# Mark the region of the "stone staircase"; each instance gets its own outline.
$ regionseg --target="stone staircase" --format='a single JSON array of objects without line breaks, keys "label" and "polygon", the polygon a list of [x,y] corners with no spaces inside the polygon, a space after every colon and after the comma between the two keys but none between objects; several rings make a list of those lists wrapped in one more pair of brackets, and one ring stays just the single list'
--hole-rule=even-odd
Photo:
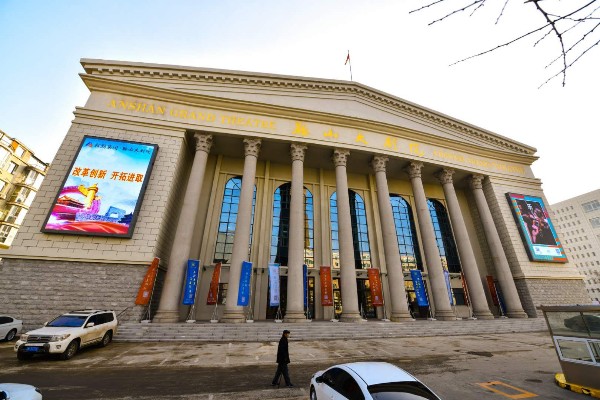
[{"label": "stone staircase", "polygon": [[372,321],[360,323],[347,323],[323,321],[315,321],[307,323],[276,323],[272,321],[258,321],[253,323],[233,324],[203,322],[166,324],[154,323],[121,323],[114,339],[118,342],[183,342],[187,341],[202,342],[266,342],[279,340],[284,329],[290,330],[294,341],[302,340],[307,341],[399,337],[420,337],[489,334],[521,332],[548,332],[544,318],[517,319],[502,319],[491,320],[473,320],[439,321],[420,320],[398,323],[394,322]]}]

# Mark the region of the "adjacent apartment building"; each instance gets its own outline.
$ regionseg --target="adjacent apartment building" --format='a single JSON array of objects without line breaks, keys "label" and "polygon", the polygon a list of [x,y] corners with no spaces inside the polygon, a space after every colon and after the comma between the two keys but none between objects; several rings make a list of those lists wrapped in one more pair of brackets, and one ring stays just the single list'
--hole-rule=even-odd
[{"label": "adjacent apartment building", "polygon": [[564,235],[563,245],[569,257],[584,277],[585,286],[592,300],[600,301],[600,189],[551,205],[555,213],[555,222],[561,229]]},{"label": "adjacent apartment building", "polygon": [[0,129],[0,248],[9,248],[26,215],[41,184],[46,174],[49,164],[42,161],[20,141],[7,135]]}]

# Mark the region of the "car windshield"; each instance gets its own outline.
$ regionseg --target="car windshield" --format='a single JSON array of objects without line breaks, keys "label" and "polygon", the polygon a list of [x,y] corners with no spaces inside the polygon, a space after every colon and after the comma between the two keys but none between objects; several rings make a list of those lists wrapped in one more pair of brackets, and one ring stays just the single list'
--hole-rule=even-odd
[{"label": "car windshield", "polygon": [[439,400],[439,398],[420,382],[394,382],[390,383],[386,383],[368,386],[368,390],[374,400]]},{"label": "car windshield", "polygon": [[62,315],[53,320],[46,325],[49,327],[81,327],[84,323],[88,316],[66,315]]}]

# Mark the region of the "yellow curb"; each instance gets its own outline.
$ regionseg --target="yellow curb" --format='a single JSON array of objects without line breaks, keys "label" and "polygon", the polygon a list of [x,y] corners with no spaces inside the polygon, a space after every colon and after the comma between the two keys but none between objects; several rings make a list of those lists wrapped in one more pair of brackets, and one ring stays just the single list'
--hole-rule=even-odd
[{"label": "yellow curb", "polygon": [[558,372],[555,376],[555,382],[561,387],[572,391],[578,393],[588,395],[595,398],[600,398],[600,390],[598,389],[587,388],[576,384],[571,384],[566,381],[564,374]]}]

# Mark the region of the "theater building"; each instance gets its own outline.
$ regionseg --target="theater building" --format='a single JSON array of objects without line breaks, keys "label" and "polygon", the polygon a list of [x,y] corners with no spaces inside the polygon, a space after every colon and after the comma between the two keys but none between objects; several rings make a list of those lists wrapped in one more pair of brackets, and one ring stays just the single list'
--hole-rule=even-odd
[{"label": "theater building", "polygon": [[[434,317],[440,321],[469,317],[487,319],[502,315],[512,318],[537,317],[536,306],[590,302],[581,277],[562,249],[559,234],[544,214],[545,200],[540,180],[533,175],[530,165],[537,159],[534,148],[356,82],[176,66],[84,59],[81,77],[91,93],[85,105],[74,110],[75,118],[11,248],[1,253],[0,300],[5,310],[35,324],[65,310],[86,307],[122,310],[130,308],[121,319],[141,320],[145,307],[132,306],[149,264],[157,256],[161,262],[152,301],[152,319],[156,322],[175,322],[188,319],[236,322],[282,318],[291,322],[338,319],[347,322],[386,318],[395,321]],[[194,306],[182,304],[188,259],[200,260]],[[278,265],[279,306],[272,306],[269,265]],[[206,304],[215,267],[221,263],[216,304]],[[376,304],[371,288],[379,284],[383,298]],[[329,305],[322,294],[330,290],[334,301]],[[242,288],[247,291],[247,306],[240,302]]]}]

